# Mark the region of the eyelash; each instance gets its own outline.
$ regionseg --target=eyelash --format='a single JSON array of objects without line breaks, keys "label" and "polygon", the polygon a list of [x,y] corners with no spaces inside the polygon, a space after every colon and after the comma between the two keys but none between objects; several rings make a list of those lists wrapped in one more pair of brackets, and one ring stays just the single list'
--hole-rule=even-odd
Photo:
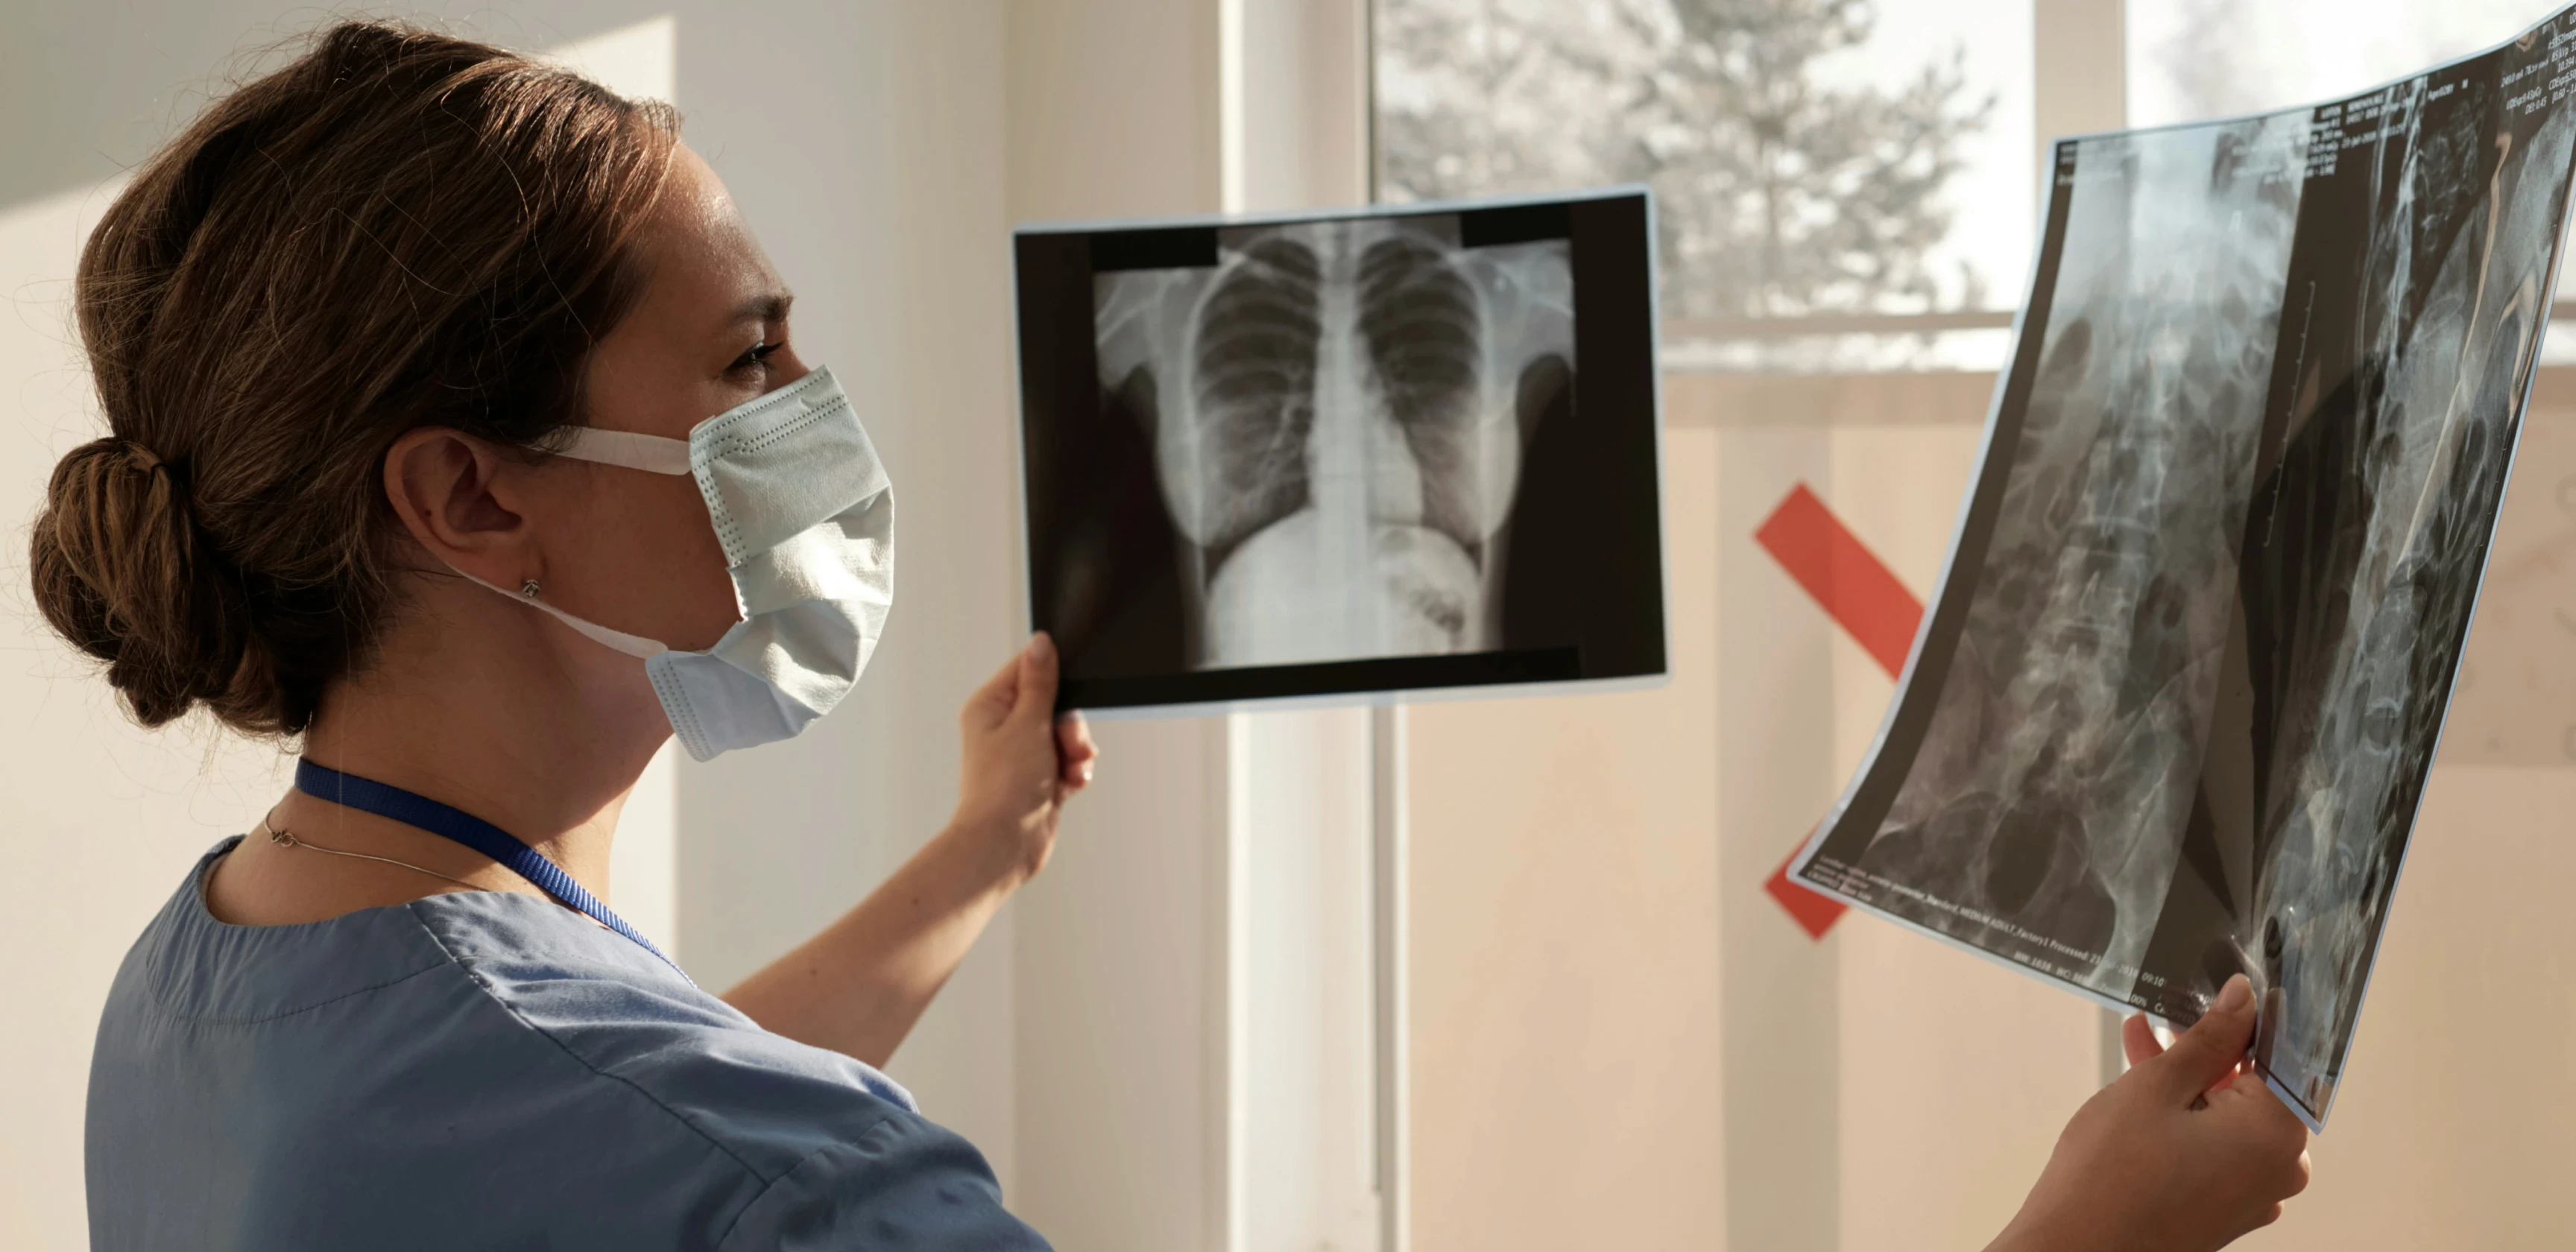
[{"label": "eyelash", "polygon": [[739,371],[765,366],[769,358],[784,346],[783,341],[761,343],[748,350],[729,367],[729,371]]}]

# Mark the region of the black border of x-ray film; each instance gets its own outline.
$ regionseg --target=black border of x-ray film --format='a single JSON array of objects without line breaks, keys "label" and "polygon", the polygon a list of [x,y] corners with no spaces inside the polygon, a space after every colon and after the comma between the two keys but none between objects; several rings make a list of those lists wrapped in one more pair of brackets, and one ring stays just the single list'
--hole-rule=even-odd
[{"label": "black border of x-ray film", "polygon": [[[2243,117],[2059,138],[2052,147],[2050,192],[2025,304],[2015,318],[2013,361],[1997,383],[1977,458],[1978,476],[1964,499],[1932,608],[1923,618],[1877,738],[1835,805],[1793,858],[1787,878],[1798,886],[2117,1011],[2138,1012],[2138,1006],[1898,914],[1842,887],[1836,875],[1813,865],[1830,848],[1847,864],[1878,833],[1922,748],[1987,555],[2011,472],[1995,455],[2016,446],[2038,369],[2069,215],[2074,170],[2083,140],[2205,126],[2302,111],[2296,107]],[[2438,757],[2448,700],[2474,628],[2495,528],[2502,517],[2549,320],[2545,312],[2519,379],[2510,392],[2514,406],[2504,483],[2478,549],[2477,586],[2444,682],[2446,702],[2427,766]],[[2286,1083],[2266,1071],[2265,1083],[2309,1128],[2320,1133],[2350,1062],[2351,1030],[2367,997],[2387,916],[2384,909],[2361,962],[2360,978],[2324,1107],[2313,1107]],[[2576,32],[2576,5],[2555,12],[2511,40],[2344,97],[2304,107],[2306,112],[2374,97],[2387,89],[2503,54],[2527,38],[2549,39],[2551,31]],[[2544,289],[2553,299],[2565,260],[2568,219],[2576,210],[2576,177],[2562,193]],[[2419,779],[2396,871],[2382,890],[2392,900],[2411,845],[2411,827],[2425,790]],[[2266,466],[2277,460],[2282,412],[2267,415],[2262,452]],[[2157,1022],[2179,1028],[2197,1017],[2149,1012]],[[2285,317],[2277,334],[2293,334]]]},{"label": "black border of x-ray film", "polygon": [[[1622,187],[1575,195],[1388,205],[1333,211],[1020,226],[1014,233],[1025,595],[1031,629],[1050,630],[1058,570],[1049,558],[1069,507],[1059,498],[1064,458],[1084,455],[1062,437],[1099,405],[1094,278],[1099,273],[1215,264],[1219,231],[1237,226],[1454,215],[1465,247],[1565,238],[1573,271],[1575,366],[1569,413],[1604,471],[1571,485],[1598,514],[1594,532],[1605,539],[1584,563],[1585,593],[1563,596],[1548,636],[1523,647],[1464,653],[1145,673],[1088,674],[1069,656],[1058,707],[1109,713],[1188,713],[1258,704],[1381,702],[1414,693],[1479,695],[1656,685],[1668,677],[1669,611],[1661,505],[1661,424],[1653,208],[1645,188]],[[1160,498],[1154,484],[1132,481],[1094,497],[1135,509]],[[1101,460],[1102,473],[1152,474],[1151,457]]]}]

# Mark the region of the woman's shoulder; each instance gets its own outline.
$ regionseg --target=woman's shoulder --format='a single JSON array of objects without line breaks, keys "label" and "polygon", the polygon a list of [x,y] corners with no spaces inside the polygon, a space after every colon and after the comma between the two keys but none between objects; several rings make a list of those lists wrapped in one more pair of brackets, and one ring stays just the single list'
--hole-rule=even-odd
[{"label": "woman's shoulder", "polygon": [[831,1231],[831,1248],[862,1236],[869,1247],[1043,1248],[1043,1241],[1007,1213],[987,1161],[966,1140],[922,1117],[907,1092],[863,1062],[769,1033],[637,945],[573,915],[516,896],[440,896],[418,916],[499,1009],[611,1087],[645,1101],[759,1179],[758,1195],[733,1219],[724,1247],[787,1248]]},{"label": "woman's shoulder", "polygon": [[[1004,1211],[991,1172],[971,1145],[920,1116],[902,1090],[860,1062],[767,1033],[636,944],[538,898],[492,893],[451,894],[294,927],[227,927],[204,912],[191,883],[135,945],[102,1020],[92,1074],[89,1147],[93,1199],[111,1199],[106,1246],[148,1246],[147,1230],[186,1230],[208,1221],[241,1223],[239,1246],[358,1246],[398,1229],[467,1247],[488,1233],[590,1223],[567,1246],[657,1246],[647,1230],[692,1246],[797,1247],[793,1231],[946,1230],[972,1235],[956,1246],[1042,1246]],[[348,1194],[300,1183],[317,1159],[338,1163],[327,1176],[405,1180]],[[452,1184],[477,1178],[482,1207],[458,1211]],[[193,1197],[234,1197],[205,1210]]]},{"label": "woman's shoulder", "polygon": [[724,1145],[769,1157],[784,1151],[800,1158],[813,1147],[854,1138],[890,1117],[918,1114],[911,1096],[893,1081],[860,1061],[771,1034],[645,948],[564,909],[524,896],[473,892],[425,898],[408,906],[421,927],[512,1023],[613,1084],[629,1087]]}]

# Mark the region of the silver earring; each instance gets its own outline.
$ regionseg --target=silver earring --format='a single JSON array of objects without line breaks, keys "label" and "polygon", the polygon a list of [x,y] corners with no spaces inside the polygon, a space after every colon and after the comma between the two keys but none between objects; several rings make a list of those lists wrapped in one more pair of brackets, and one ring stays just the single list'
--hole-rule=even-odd
[{"label": "silver earring", "polygon": [[538,597],[540,589],[538,581],[532,577],[523,582],[521,592],[523,596],[532,600]]}]

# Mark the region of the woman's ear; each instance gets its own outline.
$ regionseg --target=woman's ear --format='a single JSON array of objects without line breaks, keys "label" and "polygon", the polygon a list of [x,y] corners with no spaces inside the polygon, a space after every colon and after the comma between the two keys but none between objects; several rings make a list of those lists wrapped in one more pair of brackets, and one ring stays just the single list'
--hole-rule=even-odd
[{"label": "woman's ear", "polygon": [[407,532],[433,559],[497,585],[511,587],[540,574],[531,564],[526,518],[509,506],[507,489],[499,483],[507,462],[500,452],[483,441],[447,428],[431,427],[407,431],[391,447],[384,462],[384,489]]}]

